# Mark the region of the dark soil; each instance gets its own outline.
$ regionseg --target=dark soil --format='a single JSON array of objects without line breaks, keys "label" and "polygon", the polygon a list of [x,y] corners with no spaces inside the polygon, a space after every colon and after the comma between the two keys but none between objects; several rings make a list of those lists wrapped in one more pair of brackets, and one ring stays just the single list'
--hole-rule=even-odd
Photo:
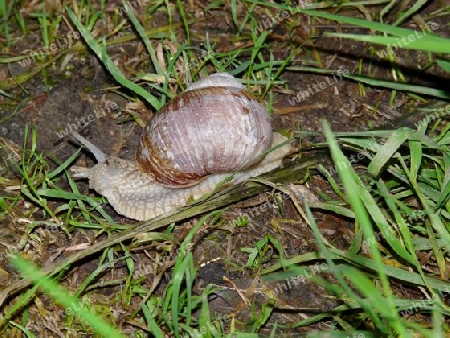
[{"label": "dark soil", "polygon": [[[129,159],[133,159],[141,129],[132,116],[147,122],[154,112],[142,103],[130,105],[130,101],[92,55],[86,52],[71,54],[64,66],[61,59],[23,84],[23,91],[17,86],[5,90],[20,103],[0,95],[1,176],[9,178],[0,182],[1,196],[18,196],[21,178],[12,158],[3,149],[6,145],[20,156],[23,147],[25,125],[36,130],[36,148],[54,169],[71,156],[80,146],[68,136],[61,137],[64,128],[95,115],[96,119],[77,131],[106,153]],[[354,74],[366,74],[377,78],[392,79],[391,64],[380,60],[368,44],[344,40],[319,37],[325,31],[361,32],[356,29],[321,20],[312,26],[306,17],[299,16],[299,25],[292,31],[282,23],[272,29],[270,50],[276,60],[284,60],[293,49],[304,43],[306,47],[299,49],[292,66],[281,75],[285,86],[274,86],[273,129],[294,132],[298,130],[318,131],[322,129],[321,119],[327,119],[335,131],[364,130],[385,125],[414,112],[418,100],[400,92],[393,97],[391,91],[363,85],[337,77],[294,71],[295,66],[314,66],[326,69],[339,69]],[[218,289],[210,303],[211,311],[224,315],[235,312],[242,324],[251,319],[253,309],[258,309],[275,293],[275,311],[269,322],[288,325],[340,304],[308,277],[279,282],[262,280],[257,270],[243,268],[248,258],[243,248],[251,248],[267,234],[281,242],[286,258],[318,250],[314,236],[289,199],[284,199],[280,210],[272,193],[266,193],[231,206],[223,214],[223,225],[219,227],[206,226],[195,239],[194,254],[199,276],[196,287],[198,293],[209,283],[217,284]],[[56,254],[62,249],[101,239],[94,230],[75,229],[69,236],[60,229],[27,228],[31,222],[48,220],[48,215],[26,198],[20,198],[0,221],[0,289],[15,283],[19,277],[6,260],[6,252],[20,249],[42,267],[71,253]],[[190,25],[193,46],[199,46],[207,39],[217,42],[217,49],[224,51],[237,47],[231,42],[236,33],[229,10],[201,12],[198,4],[191,8],[187,4],[185,9],[189,16],[200,18]],[[438,87],[449,78],[434,67],[421,71],[419,67],[427,63],[426,56],[417,52],[397,50],[396,54],[400,69],[410,82]],[[145,70],[146,63],[139,53],[143,46],[136,40],[108,47],[108,53],[129,79]],[[325,238],[335,246],[345,250],[353,239],[352,223],[330,214],[316,212],[315,216]],[[64,333],[64,310],[49,304],[50,316],[43,317],[33,304],[29,313],[32,330],[46,335]],[[95,300],[120,312],[117,318],[126,332],[132,328],[127,316],[139,308],[139,303],[132,300],[128,309],[123,309],[115,296],[120,288],[119,284],[93,292]],[[153,247],[146,252],[137,248],[134,258],[137,269],[136,278],[147,275],[144,285],[150,288],[154,279],[163,269],[151,269],[159,248]],[[71,268],[60,282],[70,290],[74,290],[98,265],[98,256]],[[20,55],[24,50],[40,48],[39,31],[32,30],[9,49],[8,56]],[[310,199],[319,200],[319,191],[333,195],[325,180],[317,174],[307,185]],[[16,63],[0,64],[0,80],[19,75],[33,68],[36,64],[23,68]],[[198,219],[193,219],[177,224],[175,232],[181,239]],[[102,279],[120,280],[126,276],[126,267],[117,265],[113,274],[104,275]],[[433,21],[439,24],[438,35],[449,36],[446,17],[434,17]],[[328,328],[325,323],[295,330],[280,329],[280,333],[306,332]],[[152,18],[149,26],[155,28],[165,26],[167,18],[160,14]],[[113,209],[105,207],[116,222],[132,225],[137,223],[116,214]],[[90,154],[85,151],[76,164],[91,166],[94,162]],[[232,222],[241,215],[248,215],[249,222],[246,226],[232,227]],[[434,1],[420,12],[423,17],[440,7],[440,1]],[[266,268],[278,260],[278,252],[268,252],[265,263]],[[84,181],[76,181],[81,193],[95,195]],[[300,101],[293,101],[299,91],[308,91],[311,95]],[[67,180],[62,176],[58,186],[70,192]],[[170,265],[177,256],[169,253],[166,268],[170,277]],[[360,11],[350,10],[338,14],[362,17]],[[316,273],[332,282],[333,277],[319,268]],[[303,148],[321,138],[302,139]],[[162,293],[168,281],[164,277],[156,293]],[[236,288],[243,290],[252,307],[236,292]],[[416,22],[411,19],[403,26],[416,29]],[[56,199],[49,204],[55,210],[62,203]],[[176,37],[185,35],[181,26]],[[258,6],[255,12],[262,16],[263,12]],[[105,109],[109,101],[117,104]],[[32,146],[29,136],[26,147]],[[239,15],[245,15],[243,7]]]}]

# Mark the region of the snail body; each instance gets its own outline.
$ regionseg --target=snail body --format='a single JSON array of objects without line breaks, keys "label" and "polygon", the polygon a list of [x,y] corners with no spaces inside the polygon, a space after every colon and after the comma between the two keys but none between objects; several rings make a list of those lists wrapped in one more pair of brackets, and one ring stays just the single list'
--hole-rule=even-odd
[{"label": "snail body", "polygon": [[183,92],[167,103],[143,130],[137,152],[135,162],[123,160],[103,153],[88,141],[74,132],[74,136],[94,154],[98,164],[91,168],[77,168],[74,177],[88,177],[90,187],[105,197],[119,214],[139,220],[147,220],[185,205],[189,198],[196,199],[214,190],[218,183],[235,173],[230,183],[237,184],[250,177],[256,176],[274,169],[281,164],[281,160],[289,151],[289,146],[285,145],[263,156],[269,148],[286,140],[283,136],[272,131],[268,111],[237,80],[227,73],[217,73],[193,83]]}]

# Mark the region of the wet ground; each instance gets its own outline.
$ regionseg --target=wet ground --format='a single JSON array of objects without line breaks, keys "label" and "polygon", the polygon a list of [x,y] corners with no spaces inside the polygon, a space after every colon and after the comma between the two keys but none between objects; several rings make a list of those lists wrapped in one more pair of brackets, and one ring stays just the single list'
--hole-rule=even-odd
[{"label": "wet ground", "polygon": [[[23,91],[17,86],[4,89],[19,102],[0,96],[0,142],[9,152],[2,151],[1,175],[9,179],[0,181],[1,196],[19,196],[21,178],[14,164],[22,152],[26,124],[36,130],[36,148],[54,169],[79,148],[65,132],[72,127],[106,153],[129,159],[133,159],[141,129],[131,114],[143,122],[148,121],[154,112],[136,100],[132,105],[90,53],[67,54],[67,56],[23,84]],[[270,48],[275,60],[284,60],[292,50],[302,44],[306,46],[298,51],[292,64],[280,77],[285,83],[274,86],[272,122],[275,130],[285,131],[321,131],[321,119],[327,119],[335,131],[364,130],[385,125],[411,113],[420,103],[413,97],[399,92],[393,97],[390,90],[366,86],[334,76],[295,71],[295,67],[314,66],[326,69],[338,69],[351,74],[366,74],[378,78],[391,79],[391,64],[381,60],[367,44],[321,37],[321,33],[327,30],[357,33],[363,31],[323,20],[313,25],[306,16],[299,17],[299,23],[293,32],[281,22],[272,29]],[[268,295],[275,295],[275,312],[269,321],[281,324],[290,324],[340,304],[307,275],[283,282],[267,281],[260,278],[258,269],[244,268],[249,254],[242,249],[255,246],[266,234],[281,242],[286,258],[317,250],[314,236],[289,199],[282,199],[281,208],[274,193],[265,193],[230,206],[224,213],[221,227],[206,226],[194,240],[194,256],[200,273],[195,288],[198,293],[208,283],[217,284],[218,291],[210,303],[211,310],[222,315],[237,313],[242,323],[250,320],[253,310],[268,302]],[[74,229],[69,236],[60,229],[37,227],[31,231],[26,228],[31,222],[48,220],[48,215],[26,198],[18,198],[0,221],[0,289],[13,284],[19,277],[5,259],[5,252],[20,249],[43,267],[72,253],[61,249],[100,239],[94,229]],[[210,41],[217,41],[217,51],[226,51],[236,47],[228,37],[235,35],[229,11],[208,11],[208,18],[191,24],[192,45],[201,47],[207,33]],[[412,51],[399,51],[397,60],[404,75],[412,82],[438,87],[449,78],[433,66],[419,73],[419,67],[427,62],[425,55]],[[150,288],[157,275],[167,269],[157,293],[164,289],[175,254],[166,253],[166,264],[154,269],[156,258],[161,254],[157,247],[150,246],[149,250],[138,249],[133,253],[137,270],[134,277],[149,276],[143,284]],[[315,216],[324,237],[339,248],[346,249],[352,238],[352,223],[328,213],[316,212]],[[107,48],[108,52],[128,78],[134,77],[146,61],[142,56],[140,43],[135,40]],[[61,283],[70,289],[74,288],[98,266],[98,256],[77,265],[67,273]],[[125,311],[113,296],[121,287],[117,285],[95,294],[95,298],[123,313],[123,325],[127,328],[127,314],[138,308],[140,303],[130,301],[130,308]],[[58,335],[58,325],[64,317],[64,310],[52,307],[50,317],[40,317],[36,308],[32,306],[29,317],[34,317],[37,331],[44,326]],[[308,200],[320,200],[320,192],[333,195],[324,178],[316,174],[308,183]],[[27,49],[37,49],[41,44],[35,40],[38,32],[32,32],[9,50],[10,55],[18,55]],[[25,68],[16,63],[0,66],[0,81],[31,70],[37,65],[33,62]],[[435,34],[449,37],[446,17],[432,17],[439,26]],[[182,238],[198,218],[177,223],[176,232]],[[136,224],[133,220],[125,219],[107,205],[105,209],[117,223]],[[119,264],[108,278],[118,280],[126,274],[125,266]],[[277,251],[268,251],[263,266],[269,266],[279,258]],[[328,328],[325,324],[280,332],[305,332]],[[93,158],[85,151],[76,165],[93,165]],[[167,19],[162,15],[152,18],[152,27],[164,26]],[[420,13],[425,16],[438,8],[440,1],[435,1]],[[83,181],[77,181],[80,192],[95,195]],[[247,226],[232,226],[241,215],[247,215]],[[333,277],[318,265],[316,273],[332,281]],[[63,189],[70,189],[67,180],[63,176],[57,184]],[[302,148],[321,138],[312,137],[302,140]],[[56,199],[49,203],[50,208],[57,209],[62,203]],[[361,16],[357,10],[338,13],[342,15]],[[194,16],[199,7],[188,7],[185,11]],[[410,20],[404,27],[417,28],[416,21]],[[264,15],[263,9],[257,9],[258,15]],[[244,290],[244,295],[239,293],[237,289]],[[32,146],[29,136],[27,146]],[[182,36],[182,28],[176,34]]]}]

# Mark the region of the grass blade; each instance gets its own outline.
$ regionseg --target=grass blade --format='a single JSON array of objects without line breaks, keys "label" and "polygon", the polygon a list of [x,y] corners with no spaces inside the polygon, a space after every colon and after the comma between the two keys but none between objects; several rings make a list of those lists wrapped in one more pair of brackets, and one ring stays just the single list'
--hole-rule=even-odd
[{"label": "grass blade", "polygon": [[12,256],[11,262],[25,277],[30,279],[42,289],[51,297],[66,308],[69,309],[78,309],[75,313],[76,316],[90,324],[94,330],[99,334],[106,337],[118,337],[116,338],[124,337],[121,333],[104,321],[101,317],[85,308],[81,302],[77,298],[70,295],[56,283],[50,279],[46,277],[36,268],[29,262],[19,256]]}]

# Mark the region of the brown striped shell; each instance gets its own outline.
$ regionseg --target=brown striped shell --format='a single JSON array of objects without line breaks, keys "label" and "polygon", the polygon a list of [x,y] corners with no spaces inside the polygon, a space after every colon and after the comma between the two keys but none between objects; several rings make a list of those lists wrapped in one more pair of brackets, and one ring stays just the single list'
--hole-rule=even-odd
[{"label": "brown striped shell", "polygon": [[216,73],[191,85],[183,92],[167,103],[144,129],[136,155],[136,160],[141,169],[161,185],[180,188],[194,185],[209,175],[217,173],[229,173],[255,165],[262,159],[261,154],[270,148],[273,138],[269,115],[264,106],[235,79],[227,73]]}]

